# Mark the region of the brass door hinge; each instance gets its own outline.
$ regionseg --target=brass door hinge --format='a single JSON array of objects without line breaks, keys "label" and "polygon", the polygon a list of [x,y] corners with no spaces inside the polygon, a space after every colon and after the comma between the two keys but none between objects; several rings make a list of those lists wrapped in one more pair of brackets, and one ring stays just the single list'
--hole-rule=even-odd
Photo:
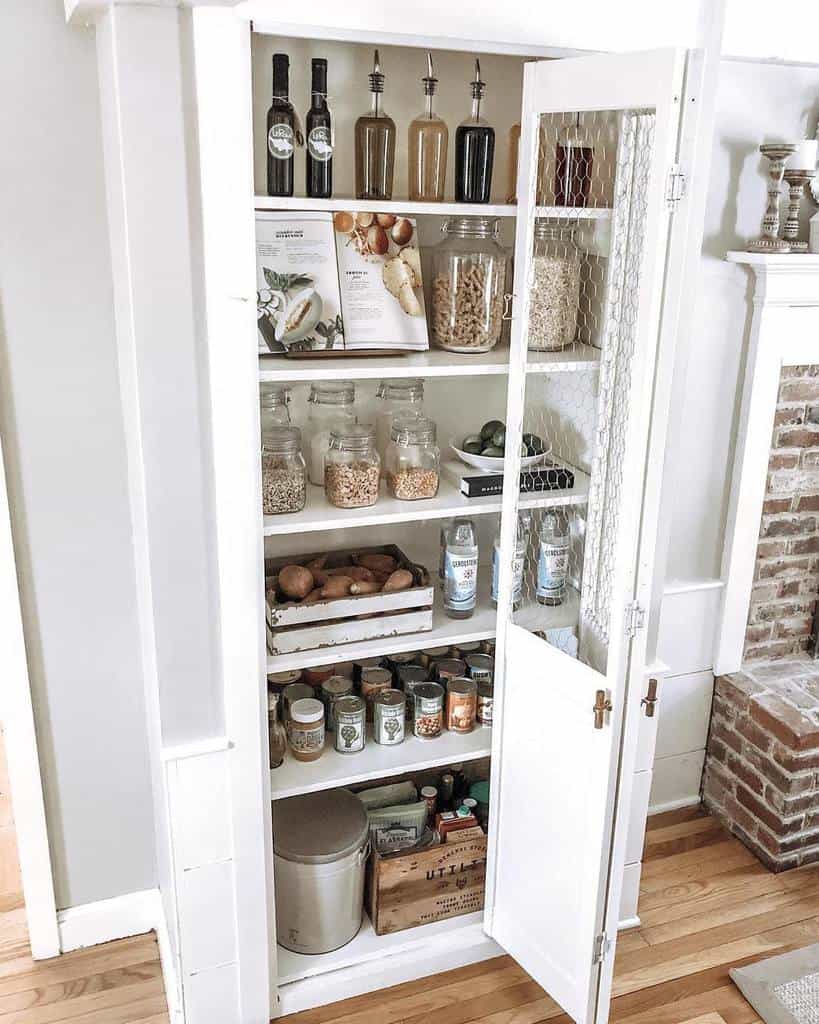
[{"label": "brass door hinge", "polygon": [[594,719],[594,729],[602,729],[606,723],[606,714],[613,710],[613,706],[611,701],[604,690],[597,690],[595,702],[593,707]]}]

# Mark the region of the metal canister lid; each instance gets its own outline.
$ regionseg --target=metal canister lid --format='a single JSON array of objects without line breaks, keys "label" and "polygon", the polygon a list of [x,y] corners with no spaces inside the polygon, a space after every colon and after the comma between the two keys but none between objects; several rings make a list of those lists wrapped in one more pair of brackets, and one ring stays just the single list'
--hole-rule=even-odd
[{"label": "metal canister lid", "polygon": [[422,656],[431,659],[436,659],[446,657],[450,652],[451,648],[447,646],[441,646],[424,649],[420,652]]},{"label": "metal canister lid", "polygon": [[267,674],[267,681],[269,686],[275,686],[284,687],[291,684],[299,682],[302,676],[302,672],[299,668],[286,671]]},{"label": "metal canister lid", "polygon": [[404,705],[406,697],[400,690],[392,689],[388,689],[382,691],[375,695],[374,700],[374,704],[386,707],[399,707]]},{"label": "metal canister lid", "polygon": [[355,795],[344,789],[333,789],[274,801],[272,810],[274,853],[287,860],[309,864],[328,863],[341,859],[364,845],[367,841],[369,830],[368,816],[363,804]]},{"label": "metal canister lid", "polygon": [[398,677],[400,682],[405,686],[408,684],[416,684],[429,681],[429,670],[423,666],[410,664],[399,666],[398,671]]},{"label": "metal canister lid", "polygon": [[389,685],[392,681],[392,674],[388,669],[379,667],[364,667],[361,671],[361,682],[371,686],[378,686]]},{"label": "metal canister lid", "polygon": [[360,715],[364,713],[366,706],[365,701],[361,698],[354,695],[342,697],[336,701],[334,710],[337,718],[346,715]]},{"label": "metal canister lid", "polygon": [[487,678],[491,679],[494,671],[494,659],[488,654],[470,654],[465,659],[470,675],[480,678]]},{"label": "metal canister lid", "polygon": [[290,704],[290,717],[293,722],[302,723],[314,723],[322,720],[324,716],[324,705],[318,700],[313,697],[296,700]]},{"label": "metal canister lid", "polygon": [[351,693],[353,688],[353,684],[351,679],[340,675],[334,675],[322,682],[322,693],[329,697],[337,699]]},{"label": "metal canister lid", "polygon": [[477,685],[475,680],[467,677],[457,677],[447,680],[447,690],[452,693],[463,694],[467,695],[476,693],[477,689]]},{"label": "metal canister lid", "polygon": [[481,642],[479,641],[456,644],[453,648],[453,654],[462,659],[465,659],[467,655],[480,652],[481,648]]},{"label": "metal canister lid", "polygon": [[460,659],[448,658],[436,661],[436,672],[439,680],[465,676],[466,670],[466,663]]},{"label": "metal canister lid", "polygon": [[427,701],[435,701],[442,704],[444,696],[444,690],[442,686],[434,682],[423,682],[414,687],[413,692],[414,697],[417,707],[420,702]]}]

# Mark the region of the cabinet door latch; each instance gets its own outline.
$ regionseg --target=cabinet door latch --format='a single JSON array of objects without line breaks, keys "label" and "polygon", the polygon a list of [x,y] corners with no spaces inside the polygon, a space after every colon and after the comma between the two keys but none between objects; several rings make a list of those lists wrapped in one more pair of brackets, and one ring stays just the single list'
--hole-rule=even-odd
[{"label": "cabinet door latch", "polygon": [[602,964],[611,949],[611,941],[608,937],[606,932],[602,932],[595,937],[593,960],[593,964]]},{"label": "cabinet door latch", "polygon": [[685,175],[681,170],[679,164],[673,164],[670,169],[668,175],[666,189],[666,201],[669,208],[673,211],[686,194],[686,179]]},{"label": "cabinet door latch", "polygon": [[632,639],[636,636],[637,632],[645,627],[645,620],[646,616],[645,611],[637,601],[633,601],[627,606],[625,612],[625,632],[626,636]]},{"label": "cabinet door latch", "polygon": [[655,715],[658,699],[657,695],[658,681],[656,678],[650,678],[648,684],[648,688],[646,696],[642,698],[641,703],[645,710],[645,716],[652,719]]},{"label": "cabinet door latch", "polygon": [[605,690],[596,690],[596,696],[595,703],[593,707],[594,721],[594,729],[602,729],[606,723],[606,715],[613,710],[613,705]]}]

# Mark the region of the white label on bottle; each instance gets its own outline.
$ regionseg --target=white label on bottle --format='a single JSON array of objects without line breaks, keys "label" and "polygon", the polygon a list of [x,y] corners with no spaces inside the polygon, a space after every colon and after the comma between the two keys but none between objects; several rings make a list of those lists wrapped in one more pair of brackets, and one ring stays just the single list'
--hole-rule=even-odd
[{"label": "white label on bottle", "polygon": [[309,132],[307,140],[307,146],[308,152],[312,159],[321,162],[327,162],[333,157],[333,148],[331,142],[331,134],[329,128],[322,126],[316,126]]},{"label": "white label on bottle", "polygon": [[[524,555],[516,554],[513,559],[513,602],[516,603],[520,600],[522,595],[524,564]],[[491,590],[491,596],[494,601],[498,602],[500,575],[500,547],[496,544],[493,551],[493,566]]]},{"label": "white label on bottle", "polygon": [[478,558],[476,555],[455,555],[446,551],[445,560],[445,606],[453,610],[464,611],[474,609],[476,602]]},{"label": "white label on bottle", "polygon": [[285,123],[279,123],[271,126],[268,135],[268,148],[271,155],[276,159],[285,160],[291,158],[294,152],[294,135],[293,128],[289,125]]},{"label": "white label on bottle", "polygon": [[557,544],[541,541],[538,567],[537,596],[558,598],[562,597],[565,588],[568,568],[568,544]]}]

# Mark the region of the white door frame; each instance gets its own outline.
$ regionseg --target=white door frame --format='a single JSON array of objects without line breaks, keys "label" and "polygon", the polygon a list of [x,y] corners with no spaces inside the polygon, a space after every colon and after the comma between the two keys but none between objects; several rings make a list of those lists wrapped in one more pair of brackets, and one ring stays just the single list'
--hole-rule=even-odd
[{"label": "white door frame", "polygon": [[0,621],[4,622],[2,684],[0,688],[0,719],[3,723],[6,759],[31,950],[34,960],[57,956],[60,952],[56,905],[33,709],[27,663],[21,606],[18,586],[2,448],[0,439]]}]

